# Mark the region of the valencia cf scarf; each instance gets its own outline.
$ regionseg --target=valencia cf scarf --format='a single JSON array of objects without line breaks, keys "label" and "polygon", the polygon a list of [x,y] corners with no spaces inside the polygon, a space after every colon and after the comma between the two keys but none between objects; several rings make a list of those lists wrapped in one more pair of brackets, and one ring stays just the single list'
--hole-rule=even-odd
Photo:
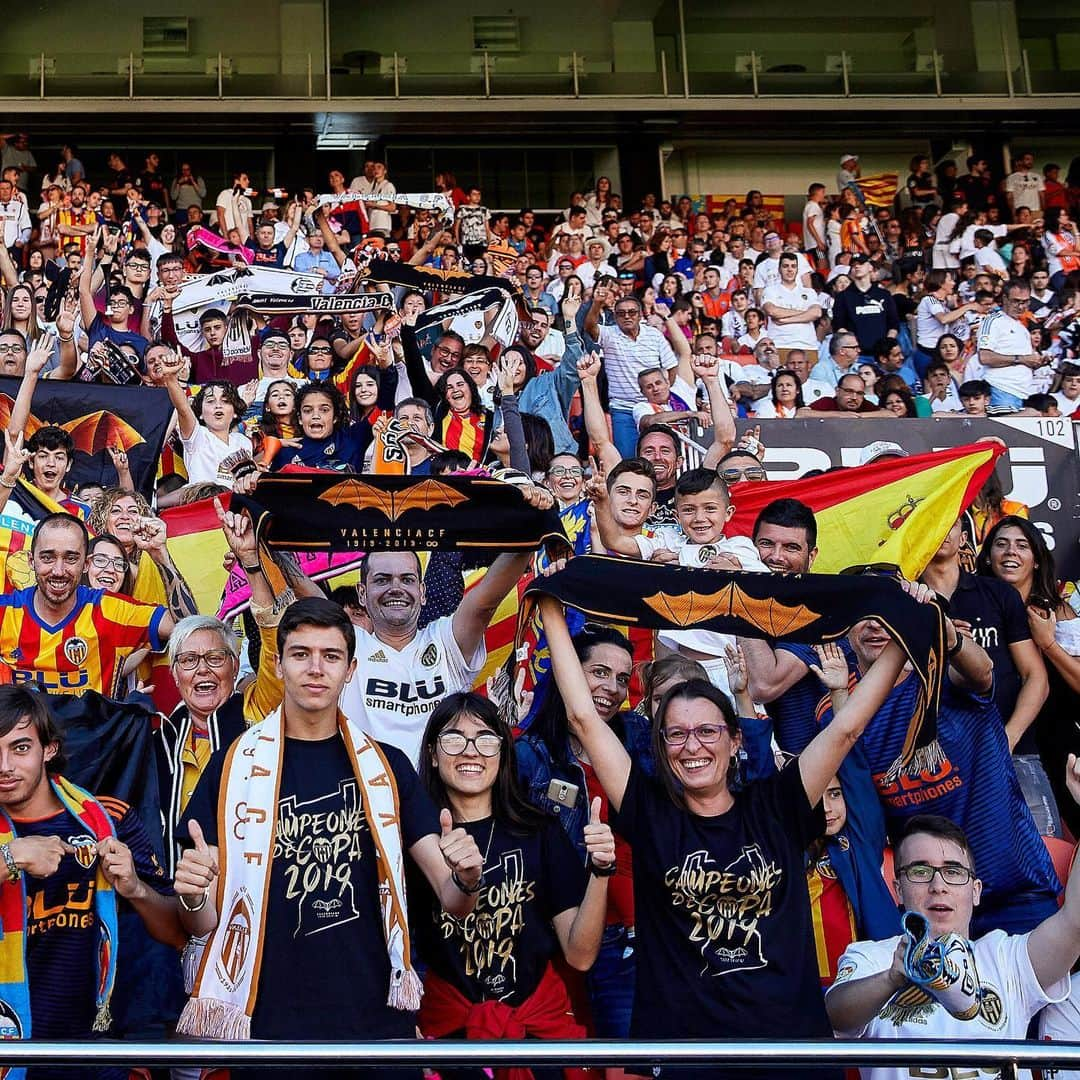
[{"label": "valencia cf scarf", "polygon": [[277,315],[315,314],[333,316],[348,313],[392,312],[394,308],[393,298],[390,294],[380,293],[287,296],[281,295],[252,295],[241,292],[233,303],[233,310],[246,309],[270,316]]},{"label": "valencia cf scarf", "polygon": [[[6,981],[0,984],[0,999],[8,1009],[2,1020],[16,1031],[15,1038],[28,1039],[33,1035],[29,986],[26,962],[26,879],[24,873],[18,882],[10,883],[5,874],[0,889],[0,969]],[[107,1032],[111,1024],[110,1003],[115,978],[117,938],[117,912],[116,895],[101,869],[95,845],[76,847],[76,857],[83,866],[96,865],[94,907],[99,933],[97,959],[95,1032]],[[104,807],[88,792],[60,776],[54,776],[50,781],[53,791],[65,809],[76,818],[97,841],[116,835],[112,821]],[[0,844],[10,844],[17,836],[16,825],[5,811],[0,810]],[[13,1069],[5,1073],[7,1080],[23,1080],[25,1069]]]},{"label": "valencia cf scarf", "polygon": [[521,297],[520,289],[506,279],[488,275],[474,275],[464,270],[442,270],[426,266],[419,266],[382,259],[373,259],[361,276],[367,281],[388,283],[427,292],[432,291],[461,294],[496,289],[517,299]]},{"label": "valencia cf scarf", "polygon": [[900,755],[886,775],[894,780],[904,771],[920,772],[941,763],[943,755],[936,737],[936,714],[946,665],[944,615],[938,603],[919,604],[905,594],[895,581],[881,577],[840,575],[780,575],[687,568],[607,556],[589,555],[572,559],[562,571],[547,577],[537,577],[528,587],[519,617],[519,639],[539,595],[548,595],[594,619],[657,630],[697,628],[747,637],[812,644],[831,642],[846,635],[855,622],[874,617],[901,646],[921,683],[919,700]]},{"label": "valencia cf scarf", "polygon": [[[282,773],[285,738],[284,718],[279,710],[240,736],[232,745],[224,763],[218,807],[220,868],[216,896],[219,922],[205,946],[193,992],[177,1024],[177,1033],[194,1037],[235,1040],[249,1039],[258,992],[265,935],[277,815],[277,794]],[[387,1005],[408,1012],[419,1008],[423,988],[412,965],[406,900],[400,802],[392,771],[378,744],[338,712],[338,728],[361,792],[362,807],[375,849],[379,904],[391,973]],[[245,827],[242,845],[232,840],[237,833],[226,822],[242,822]]]},{"label": "valencia cf scarf", "polygon": [[277,474],[261,479],[252,497],[232,496],[232,509],[248,509],[260,540],[272,548],[296,551],[457,550],[532,551],[545,541],[569,546],[556,509],[534,510],[515,484],[494,478],[455,475],[435,477],[369,474],[358,475],[321,471]]}]

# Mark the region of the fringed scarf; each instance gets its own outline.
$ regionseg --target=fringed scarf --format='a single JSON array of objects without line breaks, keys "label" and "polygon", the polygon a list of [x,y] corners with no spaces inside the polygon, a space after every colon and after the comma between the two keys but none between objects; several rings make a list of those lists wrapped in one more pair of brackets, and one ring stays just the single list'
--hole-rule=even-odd
[{"label": "fringed scarf", "polygon": [[[26,963],[26,874],[16,883],[9,882],[4,871],[4,879],[0,889],[0,971],[8,977],[0,986],[0,997],[15,1015],[5,1017],[8,1023],[18,1022],[18,1038],[29,1039],[32,1034],[30,991]],[[84,866],[96,865],[94,906],[99,932],[95,1005],[97,1011],[93,1026],[94,1032],[106,1032],[111,1025],[110,1000],[115,980],[117,937],[117,912],[116,895],[102,870],[95,846],[77,847],[75,857]],[[99,841],[116,835],[112,820],[106,810],[91,794],[60,776],[51,778],[52,789],[64,807]],[[17,838],[15,824],[5,811],[0,810],[0,843],[7,844]],[[7,1080],[23,1080],[25,1069],[13,1069],[5,1073]]]},{"label": "fringed scarf", "polygon": [[886,775],[895,780],[904,770],[917,774],[940,763],[944,756],[937,741],[936,714],[946,665],[944,615],[938,603],[919,604],[906,595],[895,581],[881,577],[837,575],[775,575],[677,567],[617,557],[589,555],[572,558],[564,569],[549,577],[536,577],[528,588],[519,614],[518,640],[519,645],[539,595],[549,595],[592,618],[655,630],[698,628],[748,637],[819,644],[842,638],[856,622],[874,617],[903,649],[923,687],[900,754]]},{"label": "fringed scarf", "polygon": [[[177,1033],[202,1038],[245,1040],[251,1038],[251,1020],[256,1004],[263,951],[284,743],[284,720],[280,709],[238,738],[227,753],[218,807],[219,867],[216,901],[220,920],[206,945],[192,995],[178,1021]],[[390,1007],[411,1012],[420,1008],[422,984],[412,965],[407,916],[399,801],[392,770],[376,743],[338,712],[338,725],[362,794],[363,811],[375,846],[383,927],[391,969],[387,1003]],[[243,841],[235,842],[234,822],[245,822]]]}]

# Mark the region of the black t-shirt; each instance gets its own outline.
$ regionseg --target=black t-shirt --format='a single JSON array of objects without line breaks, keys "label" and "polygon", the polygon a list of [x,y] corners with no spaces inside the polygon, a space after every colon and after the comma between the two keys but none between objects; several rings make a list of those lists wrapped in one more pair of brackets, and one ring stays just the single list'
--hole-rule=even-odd
[{"label": "black t-shirt", "polygon": [[[361,791],[339,734],[321,741],[285,739],[259,986],[252,1022],[253,1038],[333,1040],[411,1037],[415,1031],[415,1015],[387,1006],[391,972],[382,925],[375,849],[362,804]],[[438,814],[406,756],[394,747],[379,743],[393,773],[399,797],[404,850],[439,828]],[[209,844],[217,844],[217,808],[225,751],[211,758],[183,817],[198,820]]]},{"label": "black t-shirt", "polygon": [[[993,662],[994,678],[994,699],[1003,721],[1007,722],[1013,711],[1022,683],[1009,649],[1010,644],[1031,639],[1025,608],[1017,590],[999,579],[961,572],[959,584],[950,601],[950,612],[954,618],[970,621],[975,642],[987,652]],[[1015,753],[1032,754],[1038,753],[1033,726],[1024,733],[1015,749]]]},{"label": "black t-shirt", "polygon": [[252,264],[258,265],[283,268],[288,251],[282,243],[276,243],[268,248],[263,248],[250,239],[245,245],[252,254]]},{"label": "black t-shirt", "polygon": [[418,902],[413,912],[424,961],[435,973],[450,982],[471,1001],[499,1000],[516,1008],[534,992],[549,961],[560,951],[551,920],[564,911],[581,905],[588,875],[567,835],[553,818],[531,834],[519,834],[487,818],[462,824],[485,854],[484,883],[474,911],[462,920],[446,914],[424,880],[422,908]]},{"label": "black t-shirt", "polygon": [[648,779],[634,763],[622,805],[612,824],[632,845],[638,958],[630,1036],[641,1039],[788,1038],[817,1038],[831,1035],[819,982],[804,865],[804,848],[825,829],[823,809],[809,806],[797,764],[745,788],[727,813],[706,818],[677,807],[658,784]]},{"label": "black t-shirt", "polygon": [[[75,1039],[91,1037],[96,1008],[99,925],[94,903],[98,863],[95,837],[65,808],[51,817],[30,821],[14,821],[18,837],[57,836],[78,849],[94,849],[86,867],[73,855],[63,855],[56,873],[44,879],[25,875],[27,908],[26,955],[34,1039]],[[130,848],[138,877],[164,896],[173,894],[164,870],[154,854],[152,843],[136,813],[126,804],[111,799],[103,804],[114,820],[117,838]]]}]

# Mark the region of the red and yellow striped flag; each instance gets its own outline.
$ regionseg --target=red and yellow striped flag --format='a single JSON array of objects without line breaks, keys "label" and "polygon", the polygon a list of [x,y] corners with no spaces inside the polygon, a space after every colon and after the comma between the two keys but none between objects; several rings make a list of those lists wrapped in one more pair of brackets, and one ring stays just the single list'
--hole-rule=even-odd
[{"label": "red and yellow striped flag", "polygon": [[[217,612],[228,574],[223,565],[223,558],[228,547],[211,498],[162,511],[160,516],[166,523],[168,537],[167,546],[172,559],[187,582],[200,612],[211,613]],[[223,507],[228,508],[228,495],[221,495]]]},{"label": "red and yellow striped flag", "polygon": [[898,173],[880,173],[856,179],[855,183],[861,192],[864,200],[868,205],[878,207],[891,207],[896,196],[898,188]]},{"label": "red and yellow striped flag", "polygon": [[858,564],[887,563],[897,564],[910,580],[921,574],[957,518],[971,504],[1005,448],[994,442],[982,442],[903,458],[886,460],[798,481],[736,484],[731,494],[735,510],[726,534],[750,536],[757,516],[768,503],[781,498],[795,498],[812,508],[817,518],[819,554],[813,568],[816,573],[835,573]]}]

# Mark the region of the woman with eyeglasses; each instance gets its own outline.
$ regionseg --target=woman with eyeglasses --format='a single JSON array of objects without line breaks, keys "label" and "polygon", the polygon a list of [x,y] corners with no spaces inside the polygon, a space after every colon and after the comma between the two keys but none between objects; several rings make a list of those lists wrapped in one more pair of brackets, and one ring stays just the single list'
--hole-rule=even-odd
[{"label": "woman with eyeglasses", "polygon": [[[904,664],[904,654],[894,641],[887,645],[832,720],[785,770],[734,793],[730,784],[733,763],[742,743],[739,721],[730,699],[705,680],[692,680],[670,689],[660,702],[652,732],[658,781],[649,777],[601,715],[567,627],[562,603],[542,596],[539,607],[570,734],[585,750],[615,814],[613,823],[632,848],[637,962],[631,1038],[708,1039],[727,1034],[742,1038],[828,1038],[831,1034],[820,989],[804,864],[805,849],[826,830],[821,798],[849,751],[890,691]],[[710,1068],[663,1070],[663,1075],[773,1078],[775,1070]],[[805,1070],[794,1075],[819,1078],[827,1073]]]},{"label": "woman with eyeglasses", "polygon": [[418,1023],[425,1037],[483,1039],[513,1037],[583,1039],[586,1030],[574,1017],[566,986],[551,964],[562,956],[573,970],[588,971],[596,958],[604,925],[609,880],[615,872],[615,841],[609,827],[599,821],[598,807],[593,804],[585,830],[586,860],[582,863],[556,820],[527,802],[515,775],[511,731],[491,702],[477,694],[461,692],[446,697],[432,713],[425,732],[419,764],[420,779],[444,814],[474,838],[485,859],[475,910],[463,920],[448,916],[419,878],[411,895],[421,954],[428,966]]},{"label": "woman with eyeglasses", "polygon": [[[608,821],[606,799],[587,751],[571,733],[560,689],[549,672],[539,677],[532,716],[515,746],[519,776],[529,801],[541,811],[554,814],[577,850],[579,864],[586,858],[584,829],[590,815],[591,799],[601,796],[601,820]],[[648,718],[640,713],[624,709],[632,680],[634,655],[629,639],[608,625],[585,623],[572,638],[572,652],[598,714],[647,773],[653,770]],[[627,1037],[634,981],[634,917],[629,847],[617,836],[618,873],[609,890],[607,922],[599,957],[587,980],[596,1034],[602,1037]]]},{"label": "woman with eyeglasses", "polygon": [[124,549],[117,538],[106,533],[94,536],[90,541],[84,578],[87,585],[93,588],[99,588],[110,592],[130,595],[133,583],[132,569]]}]

